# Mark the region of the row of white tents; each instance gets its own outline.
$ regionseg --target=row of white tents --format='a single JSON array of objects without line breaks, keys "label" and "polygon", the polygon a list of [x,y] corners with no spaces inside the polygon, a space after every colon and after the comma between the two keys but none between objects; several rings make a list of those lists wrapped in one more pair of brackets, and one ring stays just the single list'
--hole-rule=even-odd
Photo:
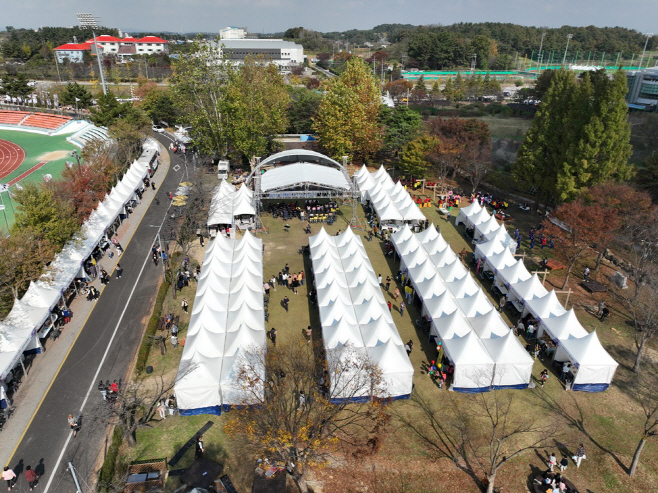
[{"label": "row of white tents", "polygon": [[480,242],[487,242],[496,239],[503,245],[513,254],[516,250],[516,243],[507,231],[504,225],[500,224],[493,215],[492,215],[475,200],[473,203],[468,206],[461,209],[455,221],[456,226],[464,222],[467,228],[473,228],[474,232],[474,240]]},{"label": "row of white tents", "polygon": [[414,371],[385,300],[376,275],[369,260],[361,239],[348,229],[339,236],[329,236],[323,227],[319,234],[309,238],[309,242],[324,344],[330,370],[337,365],[335,361],[343,357],[342,348],[350,348],[351,353],[377,364],[382,375],[382,386],[375,390],[367,388],[355,389],[350,386],[349,378],[345,372],[340,373],[340,378],[333,378],[336,372],[330,371],[331,400],[368,398],[372,392],[392,398],[407,398],[412,392]]},{"label": "row of white tents", "polygon": [[[235,406],[262,402],[264,391],[265,367],[262,363],[262,357],[266,348],[266,335],[264,314],[262,241],[248,232],[239,240],[228,239],[220,235],[211,241],[205,253],[176,382],[175,392],[181,415],[218,414]],[[263,374],[251,376],[254,385],[243,386],[241,372],[247,367]]]},{"label": "row of white tents", "polygon": [[144,145],[144,151],[130,167],[123,177],[90,216],[74,239],[67,243],[51,264],[48,270],[39,280],[31,283],[26,293],[20,300],[16,300],[10,313],[0,324],[0,382],[5,381],[16,366],[22,364],[24,352],[42,352],[39,338],[47,335],[51,322],[51,310],[63,299],[63,295],[76,278],[87,277],[82,265],[99,244],[109,228],[114,224],[120,214],[126,214],[126,205],[136,196],[135,191],[143,186],[143,180],[149,172],[150,165],[157,157],[158,143],[152,139],[147,139]]},{"label": "row of white tents", "polygon": [[405,223],[415,223],[427,220],[400,181],[395,183],[384,167],[382,166],[371,174],[364,165],[353,176],[359,189],[360,197],[362,203],[369,200],[377,215],[382,226],[390,225],[399,226]]},{"label": "row of white tents", "polygon": [[533,360],[529,355],[480,287],[433,224],[421,233],[414,234],[407,226],[393,235],[391,239],[401,260],[401,270],[406,273],[423,304],[423,316],[427,316],[431,323],[430,334],[437,340],[441,341],[445,354],[455,367],[450,390],[470,393],[487,391],[491,388],[526,388],[532,377]]},{"label": "row of white tents", "polygon": [[229,184],[226,180],[222,180],[215,190],[212,197],[207,225],[209,226],[220,225],[233,225],[236,221],[244,227],[253,223],[253,219],[256,213],[253,196],[253,191],[243,184],[237,191],[234,185]]},{"label": "row of white tents", "polygon": [[546,331],[557,347],[553,359],[558,362],[571,362],[573,366],[574,380],[572,386],[573,390],[595,392],[607,390],[612,380],[618,364],[602,346],[595,331],[589,333],[578,320],[573,308],[567,311],[559,301],[554,290],[548,291],[539,279],[537,274],[531,274],[520,259],[516,259],[498,236],[476,246],[475,255],[480,261],[484,269],[494,273],[494,284],[521,313],[524,317],[530,313],[539,323],[537,336],[541,337]]}]

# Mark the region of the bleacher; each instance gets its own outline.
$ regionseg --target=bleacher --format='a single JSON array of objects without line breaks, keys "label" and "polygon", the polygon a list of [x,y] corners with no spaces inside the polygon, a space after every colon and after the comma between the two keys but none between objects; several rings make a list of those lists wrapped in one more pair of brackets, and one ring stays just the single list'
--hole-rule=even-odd
[{"label": "bleacher", "polygon": [[80,147],[84,147],[88,143],[95,140],[106,141],[110,139],[109,135],[106,129],[104,128],[97,127],[93,125],[89,125],[71,136],[67,138],[68,141]]},{"label": "bleacher", "polygon": [[29,112],[19,111],[14,111],[0,110],[0,124],[18,125],[24,118],[30,114]]},{"label": "bleacher", "polygon": [[43,128],[49,130],[56,130],[73,119],[68,116],[57,115],[44,113],[40,113],[36,112],[28,116],[21,122],[21,126],[27,126],[39,128]]}]

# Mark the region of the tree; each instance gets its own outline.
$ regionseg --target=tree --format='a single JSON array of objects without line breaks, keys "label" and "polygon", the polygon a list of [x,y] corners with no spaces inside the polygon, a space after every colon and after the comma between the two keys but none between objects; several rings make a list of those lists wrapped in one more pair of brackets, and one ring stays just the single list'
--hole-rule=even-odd
[{"label": "tree", "polygon": [[400,168],[415,177],[424,178],[430,165],[427,157],[436,152],[436,150],[439,145],[439,141],[436,137],[424,135],[409,142],[404,146],[401,155]]},{"label": "tree", "polygon": [[263,60],[248,56],[238,68],[229,71],[228,81],[222,102],[223,111],[226,118],[226,130],[231,146],[251,160],[266,153],[274,135],[285,131],[288,125],[287,110],[290,99],[283,78],[274,64],[263,64]]},{"label": "tree", "polygon": [[552,212],[550,218],[544,221],[544,234],[554,242],[554,255],[566,265],[565,278],[561,289],[565,289],[574,266],[581,256],[595,244],[602,234],[607,234],[608,224],[614,221],[615,213],[611,210],[602,208],[595,205],[586,205],[582,198],[570,203],[564,203]]},{"label": "tree", "polygon": [[454,178],[464,165],[470,164],[475,158],[490,159],[491,134],[487,122],[474,119],[444,118],[436,118],[429,124],[429,134],[438,137],[441,143],[438,159],[447,162],[453,170],[452,177]]},{"label": "tree", "polygon": [[623,72],[616,72],[612,79],[596,77],[593,83],[587,75],[581,83],[576,83],[573,73],[559,69],[554,75],[518,153],[518,159],[513,168],[514,179],[520,184],[530,188],[538,188],[537,203],[542,200],[553,200],[560,202],[574,198],[589,186],[611,180],[624,181],[632,176],[632,170],[627,161],[631,154],[629,125],[626,117],[625,82]]},{"label": "tree", "polygon": [[104,169],[98,166],[92,166],[90,162],[83,165],[74,164],[69,168],[64,169],[62,173],[61,179],[53,180],[47,184],[53,191],[54,195],[67,200],[73,209],[73,213],[79,224],[83,224],[106,196],[109,186],[109,181]]},{"label": "tree", "polygon": [[414,413],[394,411],[395,418],[418,439],[426,452],[436,459],[445,458],[452,460],[458,468],[469,475],[480,488],[486,489],[487,493],[493,493],[497,474],[503,466],[515,457],[531,451],[546,448],[548,439],[558,435],[560,427],[548,416],[538,417],[522,412],[519,418],[515,417],[514,394],[497,390],[462,397],[458,399],[453,396],[449,405],[437,406],[434,400],[430,400],[417,391],[412,396],[410,400]]},{"label": "tree", "polygon": [[19,204],[17,208],[19,212],[15,217],[15,222],[11,229],[11,235],[27,229],[35,239],[46,240],[59,250],[78,231],[78,223],[70,205],[65,202],[60,202],[48,188],[38,186],[34,184],[27,184],[22,190],[15,192],[15,200]]},{"label": "tree", "polygon": [[83,86],[80,86],[77,82],[66,84],[65,89],[60,97],[60,103],[63,105],[69,105],[78,108],[87,108],[92,105],[93,97],[91,93],[86,90]]},{"label": "tree", "polygon": [[447,101],[451,102],[455,100],[455,89],[454,85],[453,80],[450,76],[446,81],[445,85],[442,91],[443,96],[444,96]]},{"label": "tree", "polygon": [[[317,359],[313,347],[305,343],[293,343],[266,350],[251,349],[246,354],[237,370],[238,388],[242,389],[244,409],[239,407],[229,414],[225,430],[229,436],[251,446],[256,457],[264,457],[291,466],[290,473],[300,492],[307,491],[305,476],[310,467],[325,464],[333,451],[342,445],[362,448],[376,446],[381,430],[388,420],[387,407],[377,397],[387,395],[382,386],[380,371],[363,353],[348,346],[328,351],[328,363]],[[372,395],[373,399],[363,401],[355,397]]]},{"label": "tree", "polygon": [[400,105],[391,111],[384,120],[385,128],[385,147],[393,152],[397,155],[401,148],[417,137],[422,128],[422,119],[419,113],[410,109],[405,105]]},{"label": "tree", "polygon": [[651,194],[654,199],[658,199],[658,154],[655,154],[645,160],[637,175],[637,180],[638,185],[645,189]]},{"label": "tree", "polygon": [[27,78],[24,74],[20,73],[16,75],[4,74],[2,76],[2,84],[0,87],[0,92],[11,97],[25,98],[26,97],[33,92],[33,88],[27,83],[29,82]]},{"label": "tree", "polygon": [[109,134],[117,143],[117,149],[116,160],[125,168],[140,155],[142,143],[148,134],[151,128],[150,122],[145,113],[138,109],[128,105],[123,113],[109,128]]},{"label": "tree", "polygon": [[404,97],[408,95],[409,91],[413,88],[413,84],[409,81],[404,79],[401,79],[390,82],[385,85],[384,90],[388,92],[393,99],[400,101]]},{"label": "tree", "polygon": [[465,171],[472,186],[472,193],[474,193],[481,182],[491,170],[493,164],[489,153],[478,152],[478,148],[469,148],[469,152],[473,153],[474,152],[479,154],[477,155],[473,155],[469,157],[464,168]]},{"label": "tree", "polygon": [[647,342],[655,337],[658,332],[658,292],[653,289],[642,289],[637,296],[632,299],[625,299],[624,303],[629,310],[631,314],[634,327],[634,342],[636,350],[635,363],[634,361],[633,372],[639,373]]},{"label": "tree", "polygon": [[153,123],[158,124],[165,122],[170,126],[176,123],[178,119],[178,114],[172,93],[168,90],[157,87],[155,90],[148,91],[144,96],[139,106],[149,117]]},{"label": "tree", "polygon": [[380,148],[382,137],[377,121],[381,101],[381,97],[377,82],[372,76],[369,69],[358,56],[347,62],[346,70],[337,78],[333,79],[314,119],[314,127],[320,138],[320,144],[334,159],[351,154],[356,158],[366,158],[372,155]]},{"label": "tree", "polygon": [[427,89],[424,78],[424,74],[421,74],[414,87],[412,92],[413,96],[416,101],[421,101],[426,97],[427,93]]},{"label": "tree", "polygon": [[30,228],[14,229],[11,235],[0,239],[0,283],[11,291],[14,299],[18,299],[28,288],[30,282],[36,280],[42,275],[47,264],[52,261],[56,250],[55,246],[47,239],[37,234]]},{"label": "tree", "polygon": [[643,428],[641,437],[633,457],[629,472],[630,477],[634,477],[636,473],[642,451],[648,440],[653,439],[658,435],[658,389],[653,381],[647,385],[638,384],[634,394],[637,395],[643,414]]},{"label": "tree", "polygon": [[[290,104],[287,111],[288,120],[289,122],[288,133],[299,134],[306,134],[313,132],[313,118],[317,112],[322,100],[321,94],[316,91],[308,89],[288,87],[290,98]],[[306,79],[313,80],[317,81],[317,79]]]},{"label": "tree", "polygon": [[180,111],[181,121],[190,126],[190,135],[198,149],[203,153],[210,155],[218,153],[224,155],[228,154],[226,122],[222,114],[223,110],[222,104],[228,79],[228,65],[224,63],[221,52],[209,43],[201,44],[197,41],[192,45],[195,56],[181,57],[173,62],[173,74],[171,80],[171,85],[177,107]]}]

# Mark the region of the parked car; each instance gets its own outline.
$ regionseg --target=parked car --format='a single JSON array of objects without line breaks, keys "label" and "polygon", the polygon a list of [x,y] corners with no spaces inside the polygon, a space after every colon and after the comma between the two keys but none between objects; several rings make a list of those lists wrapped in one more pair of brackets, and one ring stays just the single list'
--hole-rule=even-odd
[{"label": "parked car", "polygon": [[165,131],[163,127],[159,125],[153,125],[152,128],[153,131],[159,133],[164,133],[164,131]]}]

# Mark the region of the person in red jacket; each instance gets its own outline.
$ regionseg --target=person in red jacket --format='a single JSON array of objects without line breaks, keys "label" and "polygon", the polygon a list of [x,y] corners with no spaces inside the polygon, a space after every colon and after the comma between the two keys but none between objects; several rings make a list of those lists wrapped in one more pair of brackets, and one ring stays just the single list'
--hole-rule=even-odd
[{"label": "person in red jacket", "polygon": [[30,465],[28,465],[27,467],[26,465],[25,477],[29,484],[29,489],[31,492],[36,485],[38,481],[38,475],[32,470]]}]

